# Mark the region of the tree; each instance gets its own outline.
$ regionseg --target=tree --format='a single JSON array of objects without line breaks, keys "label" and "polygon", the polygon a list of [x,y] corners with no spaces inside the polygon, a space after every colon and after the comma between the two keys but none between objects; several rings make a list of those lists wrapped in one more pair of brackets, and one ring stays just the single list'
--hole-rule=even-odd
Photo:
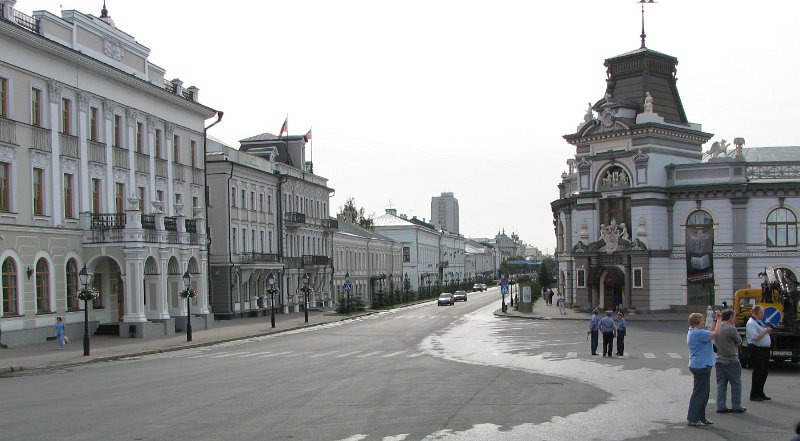
[{"label": "tree", "polygon": [[367,229],[372,230],[374,226],[373,215],[365,216],[365,211],[363,207],[357,209],[353,197],[349,197],[346,201],[345,205],[341,207],[336,217],[350,223],[355,224]]},{"label": "tree", "polygon": [[546,257],[542,260],[539,275],[539,282],[542,287],[547,287],[552,285],[556,283],[556,280],[554,278],[554,273],[556,270],[556,264],[555,260],[551,257]]}]

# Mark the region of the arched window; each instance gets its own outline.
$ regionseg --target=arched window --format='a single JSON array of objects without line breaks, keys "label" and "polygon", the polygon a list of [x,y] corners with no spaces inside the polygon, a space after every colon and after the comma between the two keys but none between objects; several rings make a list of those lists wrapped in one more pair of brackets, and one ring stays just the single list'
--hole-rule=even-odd
[{"label": "arched window", "polygon": [[687,220],[686,233],[687,277],[687,305],[715,305],[715,298],[713,270],[714,220],[708,212],[701,210],[697,210],[690,214]]},{"label": "arched window", "polygon": [[79,288],[78,267],[76,261],[73,259],[68,259],[66,266],[66,283],[67,305],[68,310],[75,310],[79,309],[79,302],[77,296]]},{"label": "arched window", "polygon": [[797,220],[796,216],[791,210],[784,208],[778,208],[769,213],[767,220],[766,234],[767,238],[767,246],[797,246]]},{"label": "arched window", "polygon": [[47,262],[44,258],[40,258],[37,262],[36,267],[36,284],[37,306],[37,313],[46,313],[51,311],[50,306],[49,272],[49,266]]},{"label": "arched window", "polygon": [[18,299],[17,276],[17,270],[16,265],[13,259],[9,257],[5,259],[2,265],[2,281],[3,315],[5,316],[18,315]]},{"label": "arched window", "polygon": [[705,211],[701,210],[697,210],[690,215],[687,221],[687,224],[693,226],[706,226],[710,227],[713,226],[713,219],[710,214]]}]

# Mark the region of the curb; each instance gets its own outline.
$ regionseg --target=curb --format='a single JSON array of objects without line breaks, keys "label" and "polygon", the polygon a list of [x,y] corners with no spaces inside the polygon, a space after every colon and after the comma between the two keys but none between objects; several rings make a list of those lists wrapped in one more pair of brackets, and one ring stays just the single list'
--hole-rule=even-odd
[{"label": "curb", "polygon": [[13,366],[5,368],[0,368],[0,377],[21,372],[58,369],[86,365],[96,363],[119,360],[125,358],[172,352],[181,350],[198,348],[256,337],[279,334],[300,329],[311,328],[332,323],[347,321],[366,316],[375,314],[379,311],[371,311],[365,313],[347,317],[327,322],[302,325],[279,330],[250,334],[193,344],[185,345],[126,353],[93,358],[84,361],[68,362],[55,362],[51,364],[40,366]]}]

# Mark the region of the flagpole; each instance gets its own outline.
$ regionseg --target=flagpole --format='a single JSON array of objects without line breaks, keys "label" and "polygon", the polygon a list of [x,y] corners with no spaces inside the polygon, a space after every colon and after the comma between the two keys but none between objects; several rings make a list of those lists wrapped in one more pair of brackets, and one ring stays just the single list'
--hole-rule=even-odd
[{"label": "flagpole", "polygon": [[312,132],[312,138],[310,141],[310,155],[311,157],[310,161],[312,165],[312,170],[313,168],[313,126],[311,126],[309,132]]}]

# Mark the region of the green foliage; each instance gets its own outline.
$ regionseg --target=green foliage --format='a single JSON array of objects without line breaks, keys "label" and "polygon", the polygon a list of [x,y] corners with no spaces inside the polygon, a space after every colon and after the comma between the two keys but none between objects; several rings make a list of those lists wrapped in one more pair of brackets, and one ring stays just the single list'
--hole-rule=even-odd
[{"label": "green foliage", "polygon": [[365,211],[363,207],[357,209],[353,197],[351,197],[346,200],[345,205],[341,207],[337,217],[342,219],[347,222],[358,225],[364,228],[371,230],[373,229],[374,225],[373,215],[365,216]]},{"label": "green foliage", "polygon": [[348,295],[341,295],[338,300],[336,310],[337,313],[348,313],[364,311],[366,308],[363,300],[360,296],[354,295],[346,296]]},{"label": "green foliage", "polygon": [[552,286],[556,284],[556,280],[554,279],[553,274],[556,268],[556,261],[551,257],[545,257],[542,261],[539,273],[539,284],[543,287],[548,287]]}]

